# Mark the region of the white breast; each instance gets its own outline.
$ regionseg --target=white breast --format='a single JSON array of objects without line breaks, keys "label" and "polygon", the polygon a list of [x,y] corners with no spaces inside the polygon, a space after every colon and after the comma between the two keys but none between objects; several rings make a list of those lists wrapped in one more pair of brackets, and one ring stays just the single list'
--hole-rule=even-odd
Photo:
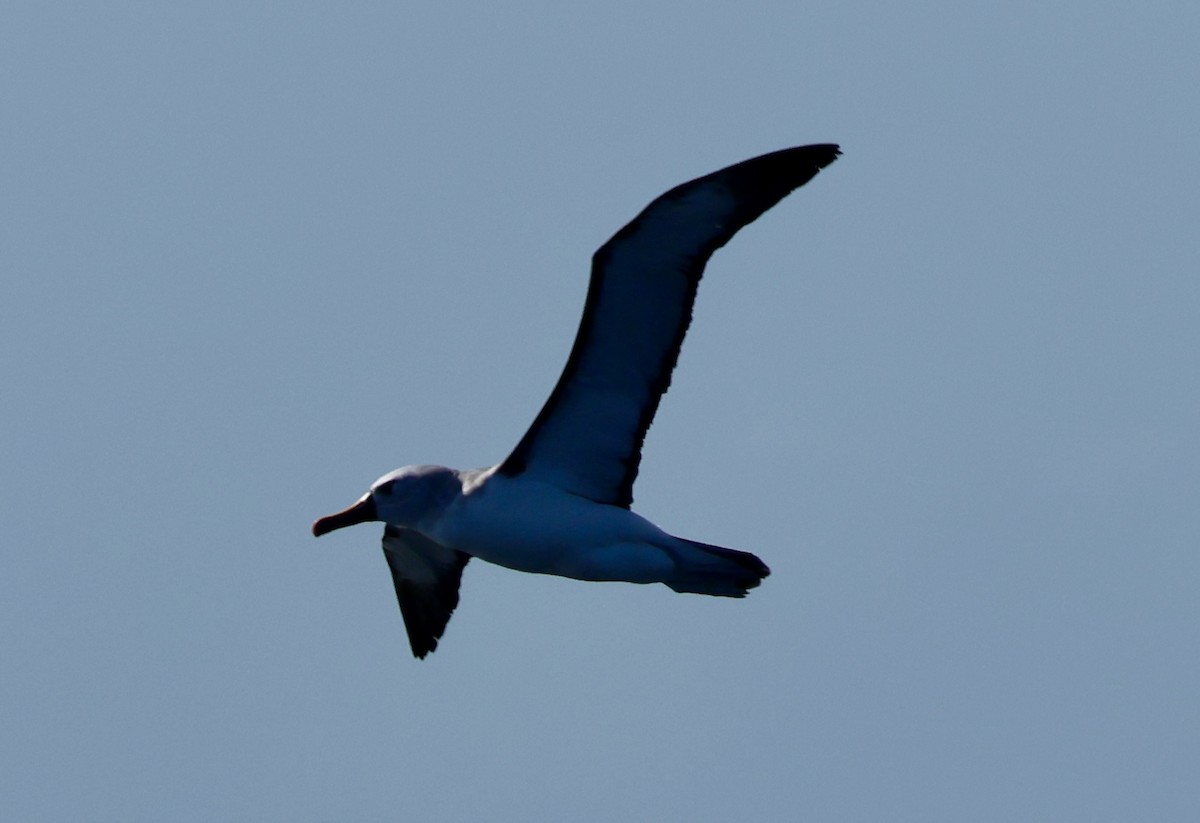
[{"label": "white breast", "polygon": [[673,539],[643,518],[624,508],[596,503],[545,483],[496,474],[454,502],[431,530],[429,536],[444,545],[464,551],[489,562],[523,571],[555,574],[572,565],[572,555],[588,555],[598,548],[669,542]]}]

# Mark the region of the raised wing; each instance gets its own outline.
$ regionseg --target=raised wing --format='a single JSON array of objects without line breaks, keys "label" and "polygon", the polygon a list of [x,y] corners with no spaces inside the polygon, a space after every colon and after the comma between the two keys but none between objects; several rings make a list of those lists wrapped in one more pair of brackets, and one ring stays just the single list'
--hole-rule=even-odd
[{"label": "raised wing", "polygon": [[689,323],[698,285],[709,257],[743,228],[834,161],[840,152],[836,145],[811,145],[779,151],[754,158],[681,185],[660,196],[595,253],[587,299],[581,323],[563,374],[529,430],[498,470],[507,476],[524,475],[553,484],[596,502],[629,507],[640,462],[642,443],[671,377]]},{"label": "raised wing", "polygon": [[443,546],[410,529],[401,528],[388,524],[384,530],[383,549],[391,572],[398,601],[414,656],[420,659],[435,650],[459,599],[459,589],[462,572],[469,559],[469,555]]}]

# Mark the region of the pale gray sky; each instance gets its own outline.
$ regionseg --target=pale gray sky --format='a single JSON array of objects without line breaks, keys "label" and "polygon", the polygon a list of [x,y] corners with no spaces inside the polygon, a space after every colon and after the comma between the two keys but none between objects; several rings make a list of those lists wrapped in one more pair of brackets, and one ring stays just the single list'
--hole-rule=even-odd
[{"label": "pale gray sky", "polygon": [[[0,511],[7,526],[0,569],[0,795],[4,819],[37,821],[752,820],[788,821],[1193,820],[1200,812],[1200,439],[1199,10],[1195,3],[518,3],[9,3],[0,32],[0,347]],[[553,385],[575,332],[592,251],[661,191],[759,152],[824,140],[843,144],[845,157],[719,251],[709,268],[680,367],[648,440],[635,508],[673,533],[759,553],[775,573],[744,602],[676,595],[664,588],[574,583],[471,564],[443,646],[423,664],[410,658],[375,526],[312,540],[310,521],[352,501],[373,478],[402,463],[492,464],[513,447]]]}]

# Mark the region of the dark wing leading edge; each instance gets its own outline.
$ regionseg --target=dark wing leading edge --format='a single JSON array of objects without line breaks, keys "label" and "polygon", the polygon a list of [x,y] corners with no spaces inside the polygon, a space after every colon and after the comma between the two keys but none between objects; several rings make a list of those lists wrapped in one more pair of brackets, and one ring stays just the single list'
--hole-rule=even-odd
[{"label": "dark wing leading edge", "polygon": [[462,572],[470,556],[437,543],[412,530],[389,525],[384,529],[383,548],[393,579],[396,594],[414,656],[420,659],[435,650],[459,599],[459,589]]},{"label": "dark wing leading edge", "polygon": [[599,503],[630,507],[644,438],[668,384],[690,321],[697,288],[708,258],[739,231],[835,160],[840,153],[837,145],[811,145],[779,151],[754,158],[681,185],[660,196],[595,253],[584,315],[563,374],[529,430],[499,469],[502,474],[542,480]]}]

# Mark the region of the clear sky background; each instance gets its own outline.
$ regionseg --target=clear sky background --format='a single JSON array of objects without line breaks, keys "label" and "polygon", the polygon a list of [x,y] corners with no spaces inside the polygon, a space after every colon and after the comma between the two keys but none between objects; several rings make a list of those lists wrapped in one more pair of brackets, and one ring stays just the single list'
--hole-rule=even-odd
[{"label": "clear sky background", "polygon": [[[0,35],[0,513],[0,817],[26,821],[731,821],[1184,821],[1200,816],[1200,232],[1200,7],[1193,2],[515,3],[7,3]],[[592,250],[667,187],[759,153],[807,142],[841,142],[845,157],[737,237],[712,260],[674,385],[649,436],[634,507],[673,533],[757,552],[774,574],[744,602],[675,594],[662,587],[576,583],[471,563],[442,649],[422,663],[411,659],[374,525],[313,540],[310,521],[352,502],[376,476],[405,463],[487,466],[514,446],[555,382],[577,327]]]}]

